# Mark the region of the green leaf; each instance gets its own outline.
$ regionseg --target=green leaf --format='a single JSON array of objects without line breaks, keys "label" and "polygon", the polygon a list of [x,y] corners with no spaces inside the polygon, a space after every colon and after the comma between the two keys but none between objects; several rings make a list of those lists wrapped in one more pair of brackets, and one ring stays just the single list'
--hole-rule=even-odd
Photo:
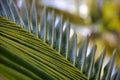
[{"label": "green leaf", "polygon": [[[0,58],[2,65],[4,65],[9,68],[13,69],[17,72],[20,72],[20,74],[23,74],[29,78],[29,77],[36,80],[40,80],[42,75],[38,75],[41,74],[47,74],[43,77],[41,78],[48,79],[48,78],[55,79],[69,79],[67,78],[74,79],[82,79],[81,77],[84,75],[80,76],[77,75],[81,75],[80,71],[85,74],[91,80],[97,80],[101,79],[101,68],[103,67],[103,60],[105,56],[105,48],[103,51],[100,56],[95,63],[94,58],[96,49],[96,45],[94,45],[89,56],[86,56],[87,49],[88,45],[89,42],[88,37],[84,39],[80,47],[80,49],[77,49],[77,38],[75,30],[76,24],[68,21],[72,21],[70,18],[69,14],[65,14],[60,11],[60,12],[55,9],[48,6],[44,6],[44,4],[41,8],[36,2],[39,2],[35,0],[23,0],[22,2],[22,6],[20,7],[16,7],[15,2],[14,0],[0,0],[0,15],[16,23],[17,25],[14,24],[5,19],[5,20],[1,18],[0,23],[0,37],[1,54]],[[112,76],[113,71],[112,73],[113,66],[111,65],[114,64],[114,59],[113,61],[109,61],[109,66],[108,64],[103,73],[104,74],[102,77],[108,79],[118,79],[119,77],[119,70],[115,69],[116,73]],[[11,78],[9,79],[16,79],[10,75],[6,73],[3,73],[7,76]],[[3,51],[1,50],[6,50],[9,54],[11,51],[10,57]],[[71,33],[71,29],[73,29],[74,34],[73,32],[72,39],[70,35]],[[22,28],[15,27],[19,25],[23,26],[23,28]],[[26,64],[28,64],[33,67],[29,68]],[[17,61],[19,57],[20,62],[15,61],[16,59]],[[15,52],[17,52],[18,55],[15,55]],[[14,55],[18,58],[13,58],[15,57],[12,55]],[[25,31],[26,30],[30,31],[29,32]],[[3,53],[5,54],[7,55],[3,55]],[[77,72],[75,71],[73,70],[77,70]],[[59,55],[62,54],[63,56]],[[110,58],[113,59],[113,57]],[[1,76],[3,76],[2,73]],[[25,63],[22,62],[27,62]]]},{"label": "green leaf", "polygon": [[[3,80],[4,80],[4,78],[7,78],[9,80],[16,80],[14,79],[21,80],[21,79],[24,80],[32,80],[32,79],[28,77],[23,74],[22,74],[19,72],[15,70],[14,71],[14,67],[13,69],[3,64],[0,64],[0,75],[5,75],[3,76]],[[2,73],[3,74],[1,74],[1,73]]]},{"label": "green leaf", "polygon": [[[48,45],[41,40],[36,37],[27,31],[26,31],[22,28],[11,22],[1,17],[0,18],[0,63],[6,66],[7,67],[12,69],[16,71],[22,75],[23,75],[22,79],[26,79],[27,78],[23,76],[27,76],[29,78],[34,79],[31,77],[37,78],[50,80],[57,79],[78,79],[87,80],[87,78],[76,68],[72,65],[66,60],[64,59],[62,55],[59,54],[53,49]],[[16,79],[20,77],[18,76],[12,77]],[[30,76],[31,73],[35,75]],[[1,74],[5,76],[7,74]],[[11,73],[15,72],[11,70],[12,71]],[[9,66],[7,65],[9,62]],[[26,71],[23,71],[24,70]]]}]

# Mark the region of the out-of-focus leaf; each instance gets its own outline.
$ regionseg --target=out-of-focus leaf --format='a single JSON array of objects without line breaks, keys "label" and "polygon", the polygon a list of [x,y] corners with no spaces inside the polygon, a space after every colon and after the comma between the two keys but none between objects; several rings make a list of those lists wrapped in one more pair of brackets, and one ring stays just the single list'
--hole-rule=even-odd
[{"label": "out-of-focus leaf", "polygon": [[87,74],[88,79],[90,79],[93,73],[92,74],[94,64],[94,60],[96,49],[97,48],[96,44],[93,44],[92,48],[89,55],[88,56],[86,60],[85,71],[86,76]]},{"label": "out-of-focus leaf", "polygon": [[8,19],[12,21],[15,21],[13,14],[11,10],[10,5],[7,0],[0,0],[0,3],[4,6],[3,10],[4,8]]},{"label": "out-of-focus leaf", "polygon": [[40,22],[40,31],[38,35],[40,39],[42,39],[45,43],[46,41],[46,34],[48,33],[46,31],[47,27],[46,29],[47,25],[47,21],[46,18],[47,20],[46,8],[45,6],[41,13]]},{"label": "out-of-focus leaf", "polygon": [[78,53],[77,62],[76,60],[76,65],[83,73],[83,71],[85,68],[86,56],[88,44],[88,37],[85,39],[84,39],[79,49]]},{"label": "out-of-focus leaf", "polygon": [[68,59],[71,63],[75,66],[77,54],[77,38],[76,40],[77,36],[73,28],[73,34],[69,42],[69,46]]},{"label": "out-of-focus leaf", "polygon": [[64,28],[63,32],[62,41],[62,49],[61,54],[67,59],[68,58],[69,48],[69,41],[70,37],[69,39],[70,35],[70,24],[68,19],[64,24],[63,28]]},{"label": "out-of-focus leaf", "polygon": [[47,36],[47,43],[53,48],[54,43],[55,39],[55,19],[54,10],[48,12],[48,16],[49,20],[48,18],[48,23]]},{"label": "out-of-focus leaf", "polygon": [[95,67],[94,74],[94,75],[91,80],[94,80],[92,79],[96,80],[100,80],[100,77],[103,63],[103,62],[106,52],[104,48],[103,51],[102,51],[100,56],[95,63],[94,67],[95,65],[94,69]]},{"label": "out-of-focus leaf", "polygon": [[55,41],[56,39],[55,45],[55,49],[59,52],[57,53],[61,53],[61,49],[62,45],[61,47],[62,43],[62,39],[63,29],[63,15],[60,16],[60,17],[56,17],[56,20],[58,18],[58,22],[56,26],[55,32],[57,33],[55,33],[56,35],[55,39],[56,37]]},{"label": "out-of-focus leaf", "polygon": [[4,8],[2,3],[1,2],[0,0],[0,16],[2,16],[6,18],[7,16]]},{"label": "out-of-focus leaf", "polygon": [[120,78],[120,66],[117,71],[117,73],[116,80],[119,80]]},{"label": "out-of-focus leaf", "polygon": [[21,8],[20,8],[22,19],[24,23],[24,28],[29,31],[30,31],[30,20],[28,16],[28,10],[26,5],[26,1],[24,0],[23,1]]},{"label": "out-of-focus leaf", "polygon": [[33,0],[31,10],[30,14],[31,18],[31,32],[37,36],[38,36],[38,31],[37,18],[37,14],[36,9],[35,0]]},{"label": "out-of-focus leaf", "polygon": [[116,49],[115,51],[114,49],[113,54],[112,56],[107,64],[104,69],[104,73],[102,79],[103,80],[110,80],[112,72],[113,66],[114,66],[114,62],[116,57]]},{"label": "out-of-focus leaf", "polygon": [[116,72],[115,72],[110,80],[119,80],[120,78],[120,66],[117,70],[116,68]]},{"label": "out-of-focus leaf", "polygon": [[24,24],[18,11],[18,9],[13,1],[12,0],[10,6],[15,19],[15,21],[18,25],[23,26],[24,26]]}]

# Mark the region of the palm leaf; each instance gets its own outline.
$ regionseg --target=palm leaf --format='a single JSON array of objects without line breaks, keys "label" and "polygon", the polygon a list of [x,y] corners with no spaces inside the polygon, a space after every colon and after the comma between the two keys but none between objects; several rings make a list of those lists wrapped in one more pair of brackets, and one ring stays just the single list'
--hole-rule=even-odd
[{"label": "palm leaf", "polygon": [[[30,73],[30,72],[34,74],[33,77],[37,79],[57,79],[83,79],[87,80],[87,78],[78,70],[73,66],[66,60],[62,57],[64,56],[58,54],[55,50],[51,48],[46,44],[42,41],[37,38],[33,35],[26,31],[22,28],[11,22],[7,20],[0,17],[0,36],[1,34],[0,41],[1,42],[0,49],[0,58],[1,66],[0,66],[3,71],[4,73],[4,69],[2,69],[4,66],[8,66],[9,73],[7,74],[12,74],[14,71],[12,72],[11,72],[12,70],[10,69],[15,69],[15,71],[20,71],[19,70],[21,71],[21,75],[23,73],[30,78]],[[23,72],[24,68],[26,70]],[[2,74],[5,75],[6,77],[6,74]],[[26,76],[24,79],[27,78]],[[28,73],[29,75],[27,75]],[[17,78],[19,78],[18,76]],[[17,74],[16,75],[17,77]]]},{"label": "palm leaf", "polygon": [[[31,5],[31,10],[27,9],[28,6],[26,5],[26,1],[23,1],[22,7],[20,8],[18,13],[18,9],[12,0],[8,0],[12,2],[9,5],[7,0],[3,1],[4,0],[0,0],[0,15],[16,23],[16,24],[13,23],[5,19],[1,18],[0,20],[1,30],[0,28],[1,34],[1,46],[0,50],[1,54],[1,67],[3,74],[0,75],[5,75],[5,77],[15,78],[15,76],[10,75],[14,73],[6,73],[2,66],[7,66],[9,67],[5,67],[11,72],[12,71],[18,73],[16,76],[20,75],[26,77],[24,78],[39,79],[69,79],[80,79],[84,80],[85,79],[98,80],[102,79],[103,80],[111,80],[115,79],[118,80],[120,75],[119,69],[118,71],[116,67],[116,71],[114,75],[112,77],[112,72],[114,64],[116,52],[114,51],[108,63],[104,69],[104,72],[102,78],[101,75],[101,71],[103,67],[103,60],[105,56],[105,48],[96,62],[95,60],[94,62],[94,58],[96,50],[96,45],[94,44],[89,55],[87,57],[86,54],[89,41],[88,37],[84,40],[77,53],[76,33],[74,30],[75,27],[74,24],[69,22],[69,16],[68,19],[64,19],[64,14],[57,14],[55,9],[51,9],[45,6],[41,9],[41,14],[39,14],[39,8],[36,8],[37,6],[34,0],[33,1]],[[23,30],[23,28],[18,27],[18,25],[23,26],[27,31]],[[71,30],[73,31],[73,35],[71,37]],[[65,57],[68,61],[67,62],[63,57],[64,56]],[[82,74],[83,72],[86,76],[86,77]],[[73,65],[68,62],[69,60]],[[32,33],[28,33],[29,30]],[[64,55],[62,56],[57,53]],[[30,3],[27,2],[29,5]],[[33,33],[34,35],[30,34]],[[47,44],[43,43],[46,42]],[[30,68],[28,66],[29,64]],[[8,55],[9,52],[9,57]],[[14,60],[19,60],[17,61]],[[79,69],[80,71],[77,70]]]}]

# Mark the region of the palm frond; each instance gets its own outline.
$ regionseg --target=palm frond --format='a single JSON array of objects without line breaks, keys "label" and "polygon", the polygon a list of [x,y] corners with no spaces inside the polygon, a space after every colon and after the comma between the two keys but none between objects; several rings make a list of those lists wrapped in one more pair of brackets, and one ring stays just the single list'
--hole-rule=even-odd
[{"label": "palm frond", "polygon": [[[103,63],[105,55],[105,49],[103,49],[99,58],[95,61],[94,62],[94,58],[96,51],[97,46],[94,44],[89,55],[87,56],[86,57],[88,44],[89,42],[89,38],[84,39],[77,53],[77,38],[76,33],[74,30],[75,26],[69,20],[69,16],[68,19],[63,19],[64,16],[61,11],[61,15],[55,14],[55,10],[53,8],[52,10],[45,6],[41,9],[39,10],[36,5],[35,0],[31,0],[33,1],[31,6],[31,10],[27,9],[27,6],[26,1],[23,1],[22,7],[20,9],[17,7],[16,6],[12,0],[9,0],[13,2],[10,4],[9,5],[7,0],[0,0],[0,15],[11,20],[11,21],[15,22],[19,25],[24,27],[24,29],[28,30],[28,31],[33,33],[36,36],[51,46],[51,48],[54,48],[57,52],[61,54],[76,67],[83,73],[89,78],[87,79],[96,80],[101,80],[99,79],[106,80],[110,80],[114,79],[118,80],[120,75],[120,71],[116,68],[116,72],[112,77],[112,72],[115,60],[116,51],[114,51],[108,63],[104,69],[104,72],[102,78],[101,75],[102,70],[103,66]],[[71,29],[73,32],[72,37],[71,34]],[[18,13],[18,8],[21,11],[19,12]],[[34,43],[38,44],[37,41]],[[23,35],[24,35],[24,33],[20,34]],[[42,11],[41,12],[41,13],[38,12]],[[62,71],[61,68],[60,70]],[[29,2],[28,4],[30,4]],[[25,37],[27,37],[26,35]],[[17,38],[19,38],[18,36]]]},{"label": "palm frond", "polygon": [[[39,80],[40,78],[49,80],[58,79],[80,79],[87,80],[87,79],[78,69],[73,66],[66,60],[62,57],[64,56],[58,54],[55,50],[51,48],[46,44],[44,42],[37,38],[33,35],[26,31],[22,28],[11,22],[7,20],[0,17],[0,36],[1,34],[0,41],[0,66],[3,72],[6,71],[2,68],[5,66],[9,66],[7,67],[6,67],[11,75],[15,72],[10,69],[14,69],[16,72],[17,70],[18,76],[17,73],[15,76],[20,79],[18,75],[20,75],[25,74],[23,75],[28,76],[22,79],[26,80],[24,79],[28,77],[30,78],[33,77]],[[31,73],[35,75],[30,76]],[[8,74],[2,74],[5,75],[5,76]],[[0,73],[1,74],[3,73]],[[14,76],[13,77],[14,79]]]}]

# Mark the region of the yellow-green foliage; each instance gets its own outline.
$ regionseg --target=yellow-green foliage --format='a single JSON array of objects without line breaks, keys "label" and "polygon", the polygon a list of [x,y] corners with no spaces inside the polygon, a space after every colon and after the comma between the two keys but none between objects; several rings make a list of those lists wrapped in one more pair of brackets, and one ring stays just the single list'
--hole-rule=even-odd
[{"label": "yellow-green foliage", "polygon": [[63,56],[59,54],[53,49],[48,45],[41,40],[39,39],[29,32],[24,30],[23,28],[8,20],[1,17],[0,18],[0,78],[8,79],[12,80],[16,79],[25,80],[31,80],[29,79],[39,80],[43,79],[48,80],[54,80],[58,79],[65,80],[73,79],[78,80],[87,80],[87,78],[76,68],[66,60],[65,60]]}]

